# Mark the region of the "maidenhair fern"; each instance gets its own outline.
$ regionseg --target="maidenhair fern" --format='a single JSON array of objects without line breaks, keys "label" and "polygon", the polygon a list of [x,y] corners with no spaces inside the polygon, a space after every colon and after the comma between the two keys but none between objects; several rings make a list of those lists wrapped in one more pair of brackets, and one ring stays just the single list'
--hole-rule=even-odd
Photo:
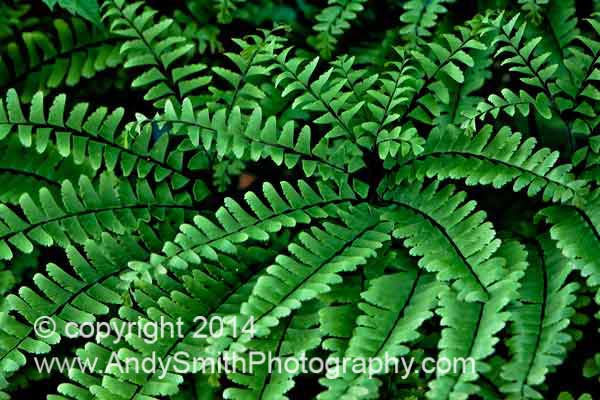
[{"label": "maidenhair fern", "polygon": [[363,0],[296,1],[184,0],[173,2],[111,0],[43,1],[5,0],[0,7],[0,399],[27,398],[39,393],[51,400],[368,399],[492,400],[532,399],[589,400],[600,396],[600,289],[600,103],[600,6],[583,2],[551,0],[478,1],[414,0],[402,2]]}]

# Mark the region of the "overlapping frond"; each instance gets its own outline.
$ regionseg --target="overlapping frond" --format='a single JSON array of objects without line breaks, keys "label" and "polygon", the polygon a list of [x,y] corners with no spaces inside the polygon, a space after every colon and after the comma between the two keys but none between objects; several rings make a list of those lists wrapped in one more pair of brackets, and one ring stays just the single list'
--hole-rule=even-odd
[{"label": "overlapping frond", "polygon": [[[376,254],[376,250],[391,238],[390,234],[393,224],[389,222],[381,221],[378,215],[371,215],[372,211],[365,207],[358,206],[346,213],[340,213],[345,226],[325,222],[322,228],[313,228],[310,233],[304,232],[299,235],[300,244],[291,244],[288,248],[290,255],[282,255],[276,259],[276,263],[267,269],[268,274],[259,278],[252,294],[242,306],[241,313],[245,318],[253,318],[258,337],[268,334],[272,328],[278,325],[280,320],[301,306],[304,302],[314,299],[320,294],[328,292],[332,285],[341,282],[340,273],[353,271]],[[249,340],[245,335],[241,335],[238,341],[243,342]]]},{"label": "overlapping frond", "polygon": [[318,117],[314,122],[321,125],[331,125],[326,135],[330,138],[343,137],[352,140],[355,136],[355,116],[364,104],[360,102],[355,104],[348,108],[348,103],[351,93],[342,89],[345,85],[344,80],[332,80],[333,68],[330,68],[325,72],[314,79],[313,75],[318,65],[319,59],[318,57],[311,60],[300,57],[289,57],[293,49],[288,47],[276,55],[275,59],[280,71],[275,81],[276,86],[285,86],[282,97],[293,95],[292,107],[314,112]]},{"label": "overlapping frond", "polygon": [[[284,166],[290,169],[300,165],[305,177],[318,176],[325,180],[332,180],[339,185],[350,183],[359,191],[365,187],[358,179],[350,179],[350,174],[363,166],[360,158],[342,148],[335,152],[331,151],[333,145],[325,138],[321,138],[316,144],[310,125],[304,125],[299,131],[294,121],[288,121],[282,127],[275,116],[264,118],[260,108],[255,109],[247,119],[243,118],[240,108],[235,106],[230,114],[223,108],[212,114],[206,109],[198,112],[194,111],[190,101],[186,99],[180,113],[167,101],[164,113],[153,120],[162,125],[167,123],[173,131],[188,135],[192,144],[216,153],[217,159],[231,154],[239,159],[256,161],[267,158],[279,166]],[[144,120],[145,124],[152,123],[152,120]]]},{"label": "overlapping frond", "polygon": [[413,93],[409,101],[403,109],[398,122],[404,122],[407,116],[416,121],[432,125],[435,118],[439,117],[441,113],[440,104],[448,104],[450,100],[450,94],[447,80],[459,83],[464,83],[464,69],[474,66],[474,59],[470,53],[487,49],[482,37],[487,31],[480,29],[481,22],[477,18],[465,26],[458,27],[456,34],[450,33],[442,35],[444,40],[428,43],[425,47],[410,51],[411,57],[415,60],[414,81],[411,85]]},{"label": "overlapping frond", "polygon": [[[33,382],[64,382],[47,390],[51,400],[124,400],[197,399],[279,400],[300,398],[328,400],[391,399],[489,400],[553,398],[559,389],[584,392],[583,379],[556,385],[551,374],[575,367],[594,380],[600,373],[600,354],[572,351],[595,335],[600,299],[600,164],[599,105],[600,21],[590,8],[573,1],[524,0],[510,5],[495,1],[411,0],[398,4],[357,0],[302,1],[186,0],[175,2],[104,0],[93,26],[72,15],[99,2],[45,1],[66,6],[49,17],[23,0],[0,1],[0,268],[0,366],[0,399],[23,396]],[[66,334],[67,323],[110,323],[112,330],[93,340]],[[41,373],[38,361],[78,357],[79,363]],[[45,338],[35,330],[35,319],[44,316],[58,329]],[[324,367],[319,371],[287,368],[304,362]],[[224,362],[250,363],[250,368],[222,369]],[[401,363],[374,370],[372,366],[392,360]],[[172,332],[156,332],[165,323],[178,327]],[[438,371],[423,368],[429,356]]]},{"label": "overlapping frond", "polygon": [[273,53],[279,46],[280,39],[270,31],[266,31],[259,35],[253,35],[247,38],[234,40],[236,44],[240,49],[236,52],[229,52],[224,54],[236,67],[235,71],[228,68],[216,67],[211,68],[215,75],[227,82],[229,86],[229,90],[222,90],[214,86],[209,87],[215,102],[215,109],[222,105],[226,107],[226,114],[229,114],[235,105],[243,109],[260,109],[259,103],[267,94],[259,87],[270,75],[275,66],[266,61],[271,59]]},{"label": "overlapping frond", "polygon": [[81,175],[92,177],[95,175],[93,170],[87,163],[77,164],[71,159],[62,157],[53,145],[40,154],[33,150],[27,152],[26,158],[21,154],[23,148],[17,137],[4,140],[0,146],[0,185],[5,189],[0,195],[0,202],[16,204],[23,193],[31,195],[38,193],[40,189],[45,188],[53,194],[58,194],[63,180],[77,181]]},{"label": "overlapping frond", "polygon": [[[253,340],[248,345],[255,352],[262,352],[277,360],[281,364],[275,365],[271,364],[266,360],[258,365],[256,369],[250,374],[238,373],[228,374],[229,379],[245,388],[229,388],[224,391],[223,398],[237,400],[253,399],[260,400],[273,400],[285,398],[287,393],[294,387],[293,379],[300,374],[300,370],[294,371],[287,370],[283,367],[289,358],[298,357],[315,348],[320,344],[322,334],[318,325],[318,312],[320,304],[315,301],[300,309],[288,317],[266,337]],[[250,356],[245,355],[246,360],[250,361]]]},{"label": "overlapping frond", "polygon": [[[90,342],[76,352],[80,359],[97,361],[97,371],[71,370],[70,375],[72,382],[60,385],[58,391],[67,398],[94,397],[98,399],[157,399],[162,396],[177,394],[179,385],[183,382],[182,371],[193,372],[202,372],[190,356],[210,358],[206,350],[209,333],[207,326],[196,320],[197,316],[211,317],[217,315],[224,318],[237,310],[250,293],[256,281],[256,276],[265,268],[263,263],[270,259],[272,253],[240,248],[240,257],[220,256],[219,267],[205,270],[196,269],[175,279],[167,275],[159,275],[157,285],[146,285],[136,289],[135,299],[146,312],[135,307],[122,307],[118,319],[112,319],[118,327],[131,322],[146,324],[161,321],[175,323],[180,319],[182,338],[178,335],[165,335],[156,340],[144,334],[144,330],[126,338],[126,342],[116,340],[114,334],[99,343]],[[181,369],[161,371],[129,371],[119,366],[128,359],[142,359],[151,356],[171,364],[176,356]]]},{"label": "overlapping frond", "polygon": [[549,231],[552,239],[556,241],[558,247],[588,281],[589,285],[593,288],[600,284],[600,265],[596,256],[596,252],[600,247],[600,215],[597,209],[597,205],[600,200],[599,194],[596,190],[590,197],[585,207],[553,206],[542,209],[537,216],[537,220],[543,220],[551,224]]},{"label": "overlapping frond", "polygon": [[347,187],[337,192],[327,185],[319,185],[316,191],[304,181],[298,181],[298,189],[286,182],[280,183],[283,196],[270,184],[264,184],[263,194],[266,201],[260,199],[256,194],[249,192],[245,195],[245,203],[244,207],[232,199],[226,199],[223,206],[215,213],[217,224],[204,216],[195,216],[193,224],[183,224],[174,241],[165,243],[163,255],[154,255],[148,262],[135,262],[130,266],[136,271],[147,273],[163,269],[187,269],[190,265],[199,264],[203,260],[215,260],[219,253],[230,254],[236,252],[236,246],[249,240],[266,241],[274,234],[285,228],[292,228],[299,224],[308,224],[315,218],[326,218],[331,215],[336,216],[343,207],[355,201],[355,194]]},{"label": "overlapping frond", "polygon": [[[5,378],[23,366],[27,361],[25,354],[46,354],[66,335],[66,322],[85,323],[109,313],[109,306],[123,303],[123,285],[118,275],[126,270],[126,263],[129,257],[143,257],[146,253],[132,238],[127,237],[117,240],[104,233],[101,241],[96,242],[91,240],[85,242],[86,256],[72,246],[68,247],[67,252],[72,270],[61,267],[53,263],[48,264],[45,274],[37,273],[33,280],[36,288],[21,287],[17,295],[10,294],[7,299],[10,308],[0,314],[2,325],[0,329],[0,379]],[[46,337],[39,337],[33,326],[41,316],[52,320],[56,329]]]}]

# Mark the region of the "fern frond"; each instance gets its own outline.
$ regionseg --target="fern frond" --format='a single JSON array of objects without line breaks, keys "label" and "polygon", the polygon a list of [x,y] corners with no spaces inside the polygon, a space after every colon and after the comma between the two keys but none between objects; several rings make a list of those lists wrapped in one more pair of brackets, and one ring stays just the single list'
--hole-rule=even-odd
[{"label": "fern frond", "polygon": [[329,352],[329,357],[336,357],[341,358],[347,349],[354,330],[356,326],[356,320],[360,312],[358,305],[361,301],[361,294],[364,290],[367,284],[367,280],[366,276],[369,269],[369,264],[373,262],[377,262],[380,257],[385,258],[386,254],[383,254],[369,261],[366,266],[357,273],[344,276],[343,282],[332,286],[332,290],[318,297],[324,304],[319,311],[319,319],[320,329],[323,335],[323,341],[320,347]]},{"label": "fern frond", "polygon": [[300,57],[292,58],[288,57],[293,48],[287,48],[275,57],[281,72],[275,80],[275,86],[286,85],[281,96],[285,97],[291,94],[295,95],[291,108],[297,108],[318,113],[319,117],[314,122],[318,124],[329,124],[333,127],[327,132],[326,137],[331,138],[343,137],[351,139],[355,136],[353,119],[364,103],[357,103],[351,108],[346,107],[347,101],[351,94],[342,92],[345,81],[339,80],[333,85],[331,78],[334,68],[329,69],[311,83],[311,78],[316,69],[319,59],[315,58],[310,61]]},{"label": "fern frond", "polygon": [[367,0],[328,0],[327,6],[316,16],[317,23],[313,26],[313,30],[319,33],[312,39],[313,44],[325,59],[329,59],[335,50],[339,36],[343,35],[344,31],[350,28],[350,23],[359,16],[357,15],[364,10],[363,4]]},{"label": "fern frond", "polygon": [[373,140],[377,146],[379,155],[382,160],[396,157],[399,151],[402,157],[406,156],[410,153],[419,154],[421,150],[421,146],[424,141],[417,133],[415,128],[404,129],[400,126],[395,126],[395,122],[401,117],[400,112],[400,107],[408,102],[408,94],[412,93],[412,89],[407,83],[413,79],[409,72],[415,71],[415,67],[411,65],[405,59],[400,62],[388,63],[395,68],[384,71],[378,81],[378,88],[367,91],[369,98],[367,107],[373,117],[368,121],[362,123],[361,127],[368,136],[359,139],[361,145],[365,147],[373,147]]},{"label": "fern frond", "polygon": [[543,220],[552,225],[549,231],[552,238],[565,257],[569,259],[587,281],[588,285],[593,288],[600,284],[600,264],[596,255],[596,251],[600,251],[600,213],[598,209],[600,194],[596,191],[590,195],[587,203],[584,207],[562,206],[553,206],[542,209],[537,216],[538,221]]},{"label": "fern frond", "polygon": [[532,387],[542,383],[547,373],[562,361],[566,354],[564,343],[571,339],[565,329],[574,313],[572,305],[575,299],[574,293],[579,285],[575,283],[565,283],[571,271],[571,265],[549,238],[543,237],[536,241],[530,254],[528,267],[522,280],[517,302],[510,307],[511,315],[512,336],[508,343],[512,357],[509,363],[503,366],[502,376],[511,383],[502,386],[502,391],[508,394],[509,399],[544,398]]},{"label": "fern frond", "polygon": [[[159,123],[169,125],[174,132],[187,134],[192,144],[197,146],[201,145],[208,151],[215,150],[219,158],[231,153],[238,159],[249,159],[255,161],[268,158],[278,166],[284,165],[291,169],[300,164],[305,177],[316,175],[326,180],[332,180],[341,185],[349,181],[349,176],[363,165],[361,159],[343,149],[333,152],[331,144],[324,138],[313,146],[313,133],[308,125],[298,131],[293,120],[280,127],[275,116],[264,119],[260,108],[255,109],[245,121],[238,106],[234,107],[228,119],[226,110],[222,109],[211,115],[207,109],[195,113],[190,101],[186,99],[179,114],[168,101],[163,114],[153,120]],[[356,188],[360,188],[360,182],[355,179],[352,184]],[[152,121],[141,121],[147,123]]]},{"label": "fern frond", "polygon": [[544,14],[548,5],[549,0],[519,0],[519,4],[521,5],[521,9],[526,12],[529,17],[536,23],[540,23],[542,18],[542,14]]},{"label": "fern frond", "polygon": [[526,266],[526,252],[520,244],[511,241],[504,244],[499,253],[511,261],[510,269],[504,278],[490,287],[490,299],[485,303],[474,302],[469,303],[458,300],[455,294],[450,290],[441,295],[440,301],[441,307],[437,312],[442,318],[441,324],[444,326],[439,344],[440,351],[438,359],[457,360],[464,360],[463,367],[445,374],[438,371],[436,378],[430,383],[427,398],[432,400],[453,399],[465,400],[470,396],[478,392],[477,380],[481,373],[486,372],[489,368],[485,361],[494,351],[494,347],[498,341],[497,335],[504,328],[510,315],[506,308],[509,303],[517,298],[518,282]]},{"label": "fern frond", "polygon": [[[398,358],[408,353],[409,349],[406,344],[419,338],[418,328],[434,314],[430,311],[437,305],[437,294],[442,288],[432,275],[412,266],[399,266],[403,271],[384,275],[371,281],[369,289],[361,295],[364,300],[359,306],[362,312],[357,321],[357,326],[351,339],[345,356],[349,358],[370,359],[379,358],[383,364],[385,359]],[[333,399],[359,399],[376,397],[377,392],[373,393],[370,388],[379,386],[372,383],[372,376],[350,373],[338,379],[324,379],[320,381],[329,389],[317,397],[322,400]]]},{"label": "fern frond", "polygon": [[[548,107],[557,115],[564,119],[564,111],[571,106],[571,102],[563,93],[561,88],[556,81],[555,74],[559,66],[548,62],[549,52],[537,54],[536,50],[542,39],[540,36],[530,39],[525,38],[526,22],[520,22],[518,13],[508,21],[504,20],[503,15],[499,15],[492,23],[498,30],[500,34],[492,41],[493,45],[501,44],[496,52],[495,57],[501,60],[501,64],[510,67],[508,71],[521,73],[520,81],[535,88],[539,91],[536,95],[536,104],[542,115],[548,118]],[[567,126],[568,151],[574,151],[575,144],[571,128]]]},{"label": "fern frond", "polygon": [[473,67],[467,68],[464,72],[465,78],[462,83],[454,82],[450,82],[449,90],[457,94],[456,96],[451,96],[449,103],[442,112],[439,122],[442,125],[452,124],[459,125],[463,124],[465,114],[470,114],[483,99],[479,96],[480,90],[487,84],[493,75],[491,71],[493,63],[491,48],[484,50],[476,50],[471,53],[474,63]]},{"label": "fern frond", "polygon": [[502,260],[492,256],[500,244],[490,223],[485,221],[486,216],[484,212],[473,212],[475,205],[474,201],[465,202],[465,192],[455,193],[453,186],[447,186],[439,191],[436,183],[422,189],[419,185],[415,185],[409,190],[390,192],[385,199],[395,207],[384,216],[397,224],[393,233],[394,238],[403,239],[404,246],[410,249],[410,254],[421,258],[418,264],[428,271],[437,273],[437,279],[441,281],[451,281],[460,299],[470,302],[475,301],[485,301],[489,296],[489,287],[502,277]]},{"label": "fern frond", "polygon": [[78,164],[87,160],[95,171],[104,168],[112,172],[118,166],[123,177],[133,175],[143,179],[150,176],[157,182],[168,180],[172,189],[177,190],[192,182],[195,199],[203,199],[209,193],[206,185],[190,171],[204,169],[203,151],[196,150],[194,156],[184,165],[184,150],[180,148],[169,151],[170,135],[162,135],[155,143],[151,143],[151,129],[146,129],[139,133],[133,142],[129,146],[127,129],[121,123],[124,113],[123,109],[119,108],[109,113],[106,107],[101,107],[88,114],[89,104],[85,103],[76,104],[68,113],[65,94],[56,96],[49,110],[45,111],[44,96],[40,93],[35,95],[29,108],[29,116],[25,117],[16,91],[11,90],[7,93],[6,104],[0,99],[0,139],[4,139],[15,130],[19,140],[24,147],[34,146],[37,152],[42,153],[52,142],[62,157],[73,157],[74,162]]},{"label": "fern frond", "polygon": [[[356,57],[344,55],[337,58],[331,63],[334,69],[334,76],[333,81],[334,85],[338,82],[343,81],[348,89],[352,92],[353,96],[352,100],[353,100],[352,106],[357,104],[366,100],[365,97],[369,91],[377,81],[379,74],[373,73],[366,68],[359,67]],[[364,109],[359,110],[363,111]]]},{"label": "fern frond", "polygon": [[[572,46],[568,48],[568,56],[565,61],[566,68],[569,72],[570,79],[565,78],[557,80],[562,89],[572,97],[573,103],[570,110],[575,114],[574,120],[570,122],[571,129],[575,133],[582,134],[587,136],[593,133],[599,122],[596,113],[596,109],[595,105],[600,97],[599,92],[594,82],[597,80],[600,62],[600,42],[597,38],[581,35],[577,35],[576,42],[583,46]],[[586,19],[589,25],[597,35],[600,35],[600,21],[596,15],[592,18]]]},{"label": "fern frond", "polygon": [[151,217],[162,219],[168,217],[178,225],[183,222],[184,211],[191,208],[191,199],[186,195],[175,196],[163,185],[154,191],[142,180],[133,188],[125,181],[120,181],[103,174],[97,187],[84,175],[79,180],[79,189],[75,188],[72,182],[64,181],[61,186],[62,202],[57,202],[49,190],[44,188],[40,190],[37,202],[28,194],[23,194],[19,200],[21,210],[14,210],[4,204],[0,205],[0,259],[11,259],[14,255],[11,246],[25,253],[30,253],[35,245],[49,246],[57,244],[64,248],[73,243],[83,244],[90,239],[98,239],[105,231],[118,235],[135,233],[141,223],[148,223]]},{"label": "fern frond", "polygon": [[420,44],[420,40],[430,37],[432,33],[430,30],[436,25],[439,16],[447,12],[446,4],[454,3],[454,0],[434,0],[430,1],[424,0],[409,0],[403,4],[404,11],[400,17],[400,21],[405,24],[400,30],[400,34],[404,36],[409,43],[416,44]]},{"label": "fern frond", "polygon": [[549,2],[544,15],[548,22],[552,35],[552,39],[557,47],[560,55],[564,58],[567,49],[577,37],[580,33],[578,26],[578,19],[576,13],[575,0],[553,1]]},{"label": "fern frond", "polygon": [[553,116],[546,97],[542,93],[538,93],[535,99],[524,90],[520,90],[518,94],[507,88],[503,88],[500,95],[493,94],[488,96],[487,100],[480,101],[475,108],[464,113],[466,119],[460,126],[469,131],[475,131],[477,128],[477,120],[484,121],[488,115],[495,119],[503,112],[510,117],[514,117],[518,113],[525,117],[527,117],[532,109],[545,119],[549,119]]},{"label": "fern frond", "polygon": [[[376,250],[389,240],[392,224],[388,222],[381,222],[378,215],[371,215],[372,211],[358,205],[347,213],[341,211],[340,216],[344,221],[345,226],[325,222],[322,229],[313,228],[310,233],[304,232],[299,235],[301,245],[291,244],[288,248],[290,255],[282,255],[276,259],[276,263],[269,268],[266,275],[259,278],[252,294],[242,306],[240,312],[246,318],[253,318],[258,337],[268,334],[272,328],[278,325],[279,321],[301,306],[301,304],[329,291],[331,285],[341,281],[340,273],[354,270],[376,254]],[[242,343],[247,341],[246,335],[241,335],[237,340]]]},{"label": "fern frond", "polygon": [[236,251],[236,246],[250,240],[267,241],[271,235],[285,228],[291,228],[299,224],[310,224],[313,218],[326,218],[332,215],[336,216],[343,205],[355,201],[355,195],[350,188],[340,188],[340,193],[336,193],[331,187],[321,184],[316,191],[304,181],[298,181],[298,191],[290,183],[281,182],[282,197],[271,184],[264,184],[263,192],[267,204],[251,191],[244,196],[251,213],[247,211],[238,203],[230,198],[225,200],[225,205],[216,212],[217,224],[202,216],[195,216],[193,225],[184,223],[174,241],[165,243],[163,255],[155,255],[147,262],[132,262],[131,267],[142,274],[165,269],[188,269],[190,265],[200,264],[202,260],[215,260],[219,253],[231,254]]},{"label": "fern frond", "polygon": [[[167,321],[175,323],[175,319],[180,318],[183,323],[182,329],[183,337],[167,335],[155,343],[148,343],[149,337],[136,335],[128,338],[127,343],[119,342],[112,336],[98,344],[90,342],[76,353],[82,360],[98,360],[98,370],[107,372],[100,377],[87,371],[71,371],[71,378],[75,383],[59,385],[59,392],[68,398],[95,397],[100,400],[119,398],[132,400],[140,398],[156,399],[160,396],[176,394],[183,378],[179,372],[170,370],[161,378],[159,373],[129,373],[115,365],[113,360],[112,368],[108,368],[113,354],[118,354],[119,359],[135,358],[139,359],[153,355],[167,362],[182,352],[210,358],[210,354],[206,352],[207,340],[198,335],[205,333],[203,326],[195,320],[195,316],[227,316],[237,312],[240,308],[242,302],[247,299],[256,283],[256,277],[270,260],[271,253],[254,255],[251,247],[247,252],[240,249],[240,256],[234,259],[224,256],[219,257],[220,267],[204,271],[197,269],[174,279],[166,275],[159,275],[157,285],[143,285],[136,292],[136,299],[140,306],[148,310],[147,314],[131,307],[123,307],[120,312],[121,318],[114,324],[127,324],[134,320],[143,324],[158,320],[162,317]],[[194,359],[180,359],[182,368],[193,371]]]},{"label": "fern frond", "polygon": [[23,193],[31,195],[38,193],[40,189],[45,188],[54,195],[60,192],[61,183],[65,180],[76,181],[82,175],[93,177],[95,175],[93,170],[87,163],[75,164],[72,159],[65,159],[59,154],[54,146],[49,146],[41,155],[35,151],[27,151],[25,158],[22,154],[23,148],[17,137],[4,140],[0,146],[0,186],[5,189],[0,195],[0,202],[16,204]]},{"label": "fern frond", "polygon": [[542,90],[547,97],[549,101],[553,101],[558,92],[558,88],[554,83],[553,75],[558,67],[556,64],[548,64],[547,61],[549,54],[545,53],[540,55],[536,55],[536,49],[542,39],[538,37],[528,40],[524,36],[527,22],[519,22],[519,15],[517,14],[507,22],[501,15],[491,23],[500,30],[500,35],[493,41],[493,45],[500,44],[499,48],[496,52],[495,56],[501,60],[503,65],[509,66],[511,71],[518,72],[525,76],[519,78],[522,82]]},{"label": "fern frond", "polygon": [[98,25],[102,24],[101,23],[100,18],[100,9],[97,0],[87,0],[83,1],[73,2],[69,0],[43,0],[43,2],[49,6],[51,10],[58,4],[61,7],[65,9],[71,13],[82,17]]},{"label": "fern frond", "polygon": [[[306,305],[288,317],[267,337],[253,340],[247,346],[253,350],[277,359],[284,365],[290,357],[298,359],[304,353],[314,349],[320,344],[322,334],[318,326],[318,309],[319,303],[315,301]],[[294,379],[301,371],[289,371],[282,367],[274,367],[266,359],[250,374],[238,373],[228,374],[229,379],[246,388],[227,388],[223,394],[223,399],[243,400],[247,399],[268,400],[282,399],[287,397],[286,393],[294,387]]]},{"label": "fern frond", "polygon": [[464,82],[463,68],[475,66],[473,58],[469,53],[473,51],[485,50],[486,46],[481,40],[482,35],[485,34],[485,30],[480,30],[478,20],[473,20],[468,24],[458,28],[458,35],[452,34],[444,34],[444,42],[436,42],[427,44],[431,54],[426,54],[424,50],[412,50],[410,54],[418,67],[419,73],[415,74],[413,86],[413,94],[400,116],[397,122],[404,122],[407,117],[426,124],[433,124],[433,120],[440,115],[441,110],[438,104],[448,104],[450,100],[448,86],[445,82],[446,78],[458,83]]},{"label": "fern frond", "polygon": [[[134,240],[127,236],[120,240],[116,240],[108,235],[103,233],[101,242],[86,241],[85,248],[88,257],[83,256],[74,246],[67,247],[67,253],[74,272],[69,272],[55,264],[48,264],[46,271],[47,275],[39,273],[34,276],[35,290],[23,286],[17,295],[8,295],[9,310],[2,315],[2,325],[0,329],[0,377],[4,377],[22,367],[26,362],[25,353],[36,354],[45,354],[65,336],[65,326],[68,321],[79,323],[95,321],[98,316],[105,315],[109,312],[108,306],[122,303],[122,283],[118,275],[126,270],[126,263],[130,257],[144,257],[146,253]],[[33,326],[39,317],[50,317],[56,326],[56,331],[48,337],[38,337],[35,333]]]},{"label": "fern frond", "polygon": [[512,189],[516,191],[527,190],[527,196],[533,196],[541,193],[543,200],[548,201],[575,204],[582,203],[587,189],[586,181],[576,179],[571,172],[571,165],[567,164],[556,165],[558,152],[543,148],[534,152],[536,139],[531,137],[522,141],[520,132],[514,133],[505,125],[494,136],[492,125],[487,125],[471,138],[452,126],[446,130],[434,129],[425,144],[423,152],[416,157],[401,164],[395,176],[396,185],[404,180],[422,179],[426,177],[435,177],[439,179],[464,179],[467,185],[491,185],[498,188],[513,182]]},{"label": "fern frond", "polygon": [[19,32],[29,30],[34,27],[39,23],[39,18],[30,14],[33,5],[20,2],[4,2],[0,7],[0,19],[4,21],[4,23],[0,28],[0,44],[4,45],[13,38],[18,37]]},{"label": "fern frond", "polygon": [[231,23],[234,19],[234,15],[240,4],[246,3],[246,0],[214,0],[214,6],[217,11],[217,18],[220,23],[227,24]]},{"label": "fern frond", "polygon": [[132,82],[132,88],[142,87],[147,89],[144,99],[150,101],[158,108],[163,107],[165,99],[169,99],[174,102],[180,104],[184,97],[191,97],[200,88],[204,87],[211,81],[211,77],[203,75],[206,65],[199,63],[189,63],[188,59],[194,49],[194,45],[182,36],[169,35],[169,30],[174,21],[167,18],[155,19],[156,12],[138,1],[127,5],[126,0],[106,0],[103,5],[104,11],[103,18],[109,21],[111,32],[126,39],[121,48],[121,53],[125,58],[124,68],[144,67],[145,71]]},{"label": "fern frond", "polygon": [[108,68],[113,68],[121,63],[121,57],[118,50],[118,38],[110,35],[103,30],[79,19],[75,18],[69,20],[57,19],[53,21],[57,39],[48,36],[44,33],[38,31],[22,32],[22,44],[14,42],[8,44],[0,57],[0,91],[15,87],[19,89],[22,101],[29,102],[37,91],[47,92],[62,85],[75,86],[83,79],[91,79],[100,72]]},{"label": "fern frond", "polygon": [[260,35],[253,35],[245,39],[234,39],[235,44],[240,47],[239,53],[228,52],[224,55],[234,63],[238,71],[220,67],[213,67],[212,71],[231,86],[231,90],[222,90],[214,86],[208,87],[214,99],[214,105],[208,104],[217,109],[221,102],[225,104],[227,116],[234,106],[239,106],[241,110],[260,109],[259,102],[267,95],[260,87],[260,81],[270,77],[271,72],[276,66],[266,62],[272,59],[272,54],[279,46],[280,39],[267,30]]},{"label": "fern frond", "polygon": [[197,51],[200,55],[221,53],[225,50],[219,35],[221,30],[218,26],[210,24],[206,24],[204,19],[199,16],[210,14],[206,11],[210,8],[210,4],[191,2],[188,1],[185,8],[174,10],[173,17],[177,23],[177,27],[181,27],[181,35],[185,36],[188,40],[195,42]]}]

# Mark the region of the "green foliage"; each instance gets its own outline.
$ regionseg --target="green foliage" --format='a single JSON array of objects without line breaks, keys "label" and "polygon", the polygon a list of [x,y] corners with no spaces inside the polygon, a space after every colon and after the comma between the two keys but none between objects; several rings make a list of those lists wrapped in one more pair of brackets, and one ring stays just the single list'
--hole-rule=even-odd
[{"label": "green foliage", "polygon": [[321,11],[316,17],[317,22],[313,28],[318,33],[313,40],[315,46],[325,58],[330,58],[332,53],[336,46],[338,40],[337,37],[343,34],[344,31],[350,28],[350,21],[356,19],[359,13],[364,10],[363,3],[367,0],[328,0],[328,6]]},{"label": "green foliage", "polygon": [[569,318],[573,315],[572,303],[575,299],[574,293],[577,288],[577,283],[564,284],[570,272],[568,261],[546,237],[533,244],[535,250],[529,253],[533,257],[523,278],[518,300],[512,308],[512,316],[513,336],[508,343],[511,349],[512,361],[504,366],[503,375],[510,383],[501,389],[505,392],[512,394],[508,397],[521,397],[542,398],[541,394],[531,387],[545,381],[545,376],[550,369],[560,364],[566,353],[563,343],[567,343],[571,339],[567,333],[562,332],[568,325]]},{"label": "green foliage", "polygon": [[106,68],[113,68],[122,62],[115,41],[105,30],[75,18],[68,20],[57,18],[52,23],[54,28],[49,32],[30,30],[23,32],[11,42],[7,44],[0,58],[0,86],[5,90],[12,87],[19,88],[22,100],[29,102],[34,94],[38,91],[45,91],[56,88],[62,85],[75,86],[83,79],[91,79]]},{"label": "green foliage", "polygon": [[[600,21],[591,8],[574,1],[540,0],[458,2],[451,0],[412,0],[399,3],[358,0],[301,1],[185,0],[167,3],[152,1],[43,1],[48,5],[11,0],[0,2],[0,356],[0,399],[25,398],[36,384],[50,400],[173,400],[390,399],[417,400],[592,399],[600,374],[600,350],[597,345],[600,296],[600,117]],[[102,336],[73,335],[69,326],[99,323],[114,328]],[[41,371],[39,364],[52,358],[80,361],[63,370]],[[198,358],[205,363],[241,362],[252,368],[198,370]],[[48,335],[40,334],[36,321],[43,316],[57,329]],[[164,327],[165,322],[177,325],[177,334]],[[309,368],[290,368],[305,360]],[[151,359],[157,368],[143,367]]]},{"label": "green foliage", "polygon": [[2,232],[0,238],[0,257],[5,260],[13,257],[12,246],[22,252],[29,253],[33,250],[33,242],[45,246],[50,246],[55,243],[64,248],[74,242],[83,244],[91,238],[100,238],[104,232],[123,234],[127,232],[136,232],[141,221],[149,223],[151,216],[162,220],[166,217],[165,212],[169,211],[173,223],[180,223],[183,218],[181,214],[187,207],[191,209],[189,196],[183,194],[175,198],[165,185],[158,186],[155,195],[144,181],[139,181],[135,190],[125,182],[119,184],[104,174],[100,178],[99,188],[95,188],[87,176],[81,175],[78,191],[70,181],[66,180],[61,185],[62,204],[58,203],[47,188],[40,189],[37,202],[26,192],[19,199],[20,211],[26,216],[26,220],[19,217],[17,213],[5,205],[1,205],[0,214]]},{"label": "green foliage", "polygon": [[[356,327],[350,339],[345,355],[350,358],[377,358],[383,360],[386,356],[398,357],[407,354],[410,349],[403,344],[416,340],[419,336],[417,329],[426,321],[433,316],[431,309],[437,304],[436,296],[441,287],[431,274],[425,273],[411,264],[400,271],[382,275],[371,281],[371,287],[360,295],[365,300],[358,306],[362,313],[356,319]],[[322,382],[329,389],[320,397],[324,399],[351,398],[366,398],[377,394],[379,383],[375,377],[349,373],[343,377],[333,380],[326,380]]]},{"label": "green foliage", "polygon": [[98,3],[96,0],[43,0],[52,10],[56,4],[68,10],[71,14],[79,15],[97,24],[101,23],[100,22],[100,11]]},{"label": "green foliage", "polygon": [[410,0],[403,4],[403,12],[400,17],[400,21],[404,24],[399,32],[410,42],[415,43],[422,39],[426,39],[432,35],[431,29],[434,28],[440,15],[446,13],[448,10],[446,5],[454,2],[454,0],[435,0],[431,1],[419,0]]},{"label": "green foliage", "polygon": [[[154,19],[156,12],[145,7],[142,1],[128,4],[124,1],[117,0],[104,3],[105,12],[104,17],[109,24],[112,33],[127,39],[121,46],[121,52],[125,57],[124,68],[136,68],[145,67],[145,71],[137,76],[131,83],[132,87],[148,88],[144,100],[153,101],[157,107],[164,105],[164,99],[181,100],[209,82],[211,77],[198,76],[207,66],[201,63],[189,64],[185,60],[193,53],[194,47],[185,37],[168,33],[174,21],[168,18]],[[182,65],[176,68],[177,62]]]}]

